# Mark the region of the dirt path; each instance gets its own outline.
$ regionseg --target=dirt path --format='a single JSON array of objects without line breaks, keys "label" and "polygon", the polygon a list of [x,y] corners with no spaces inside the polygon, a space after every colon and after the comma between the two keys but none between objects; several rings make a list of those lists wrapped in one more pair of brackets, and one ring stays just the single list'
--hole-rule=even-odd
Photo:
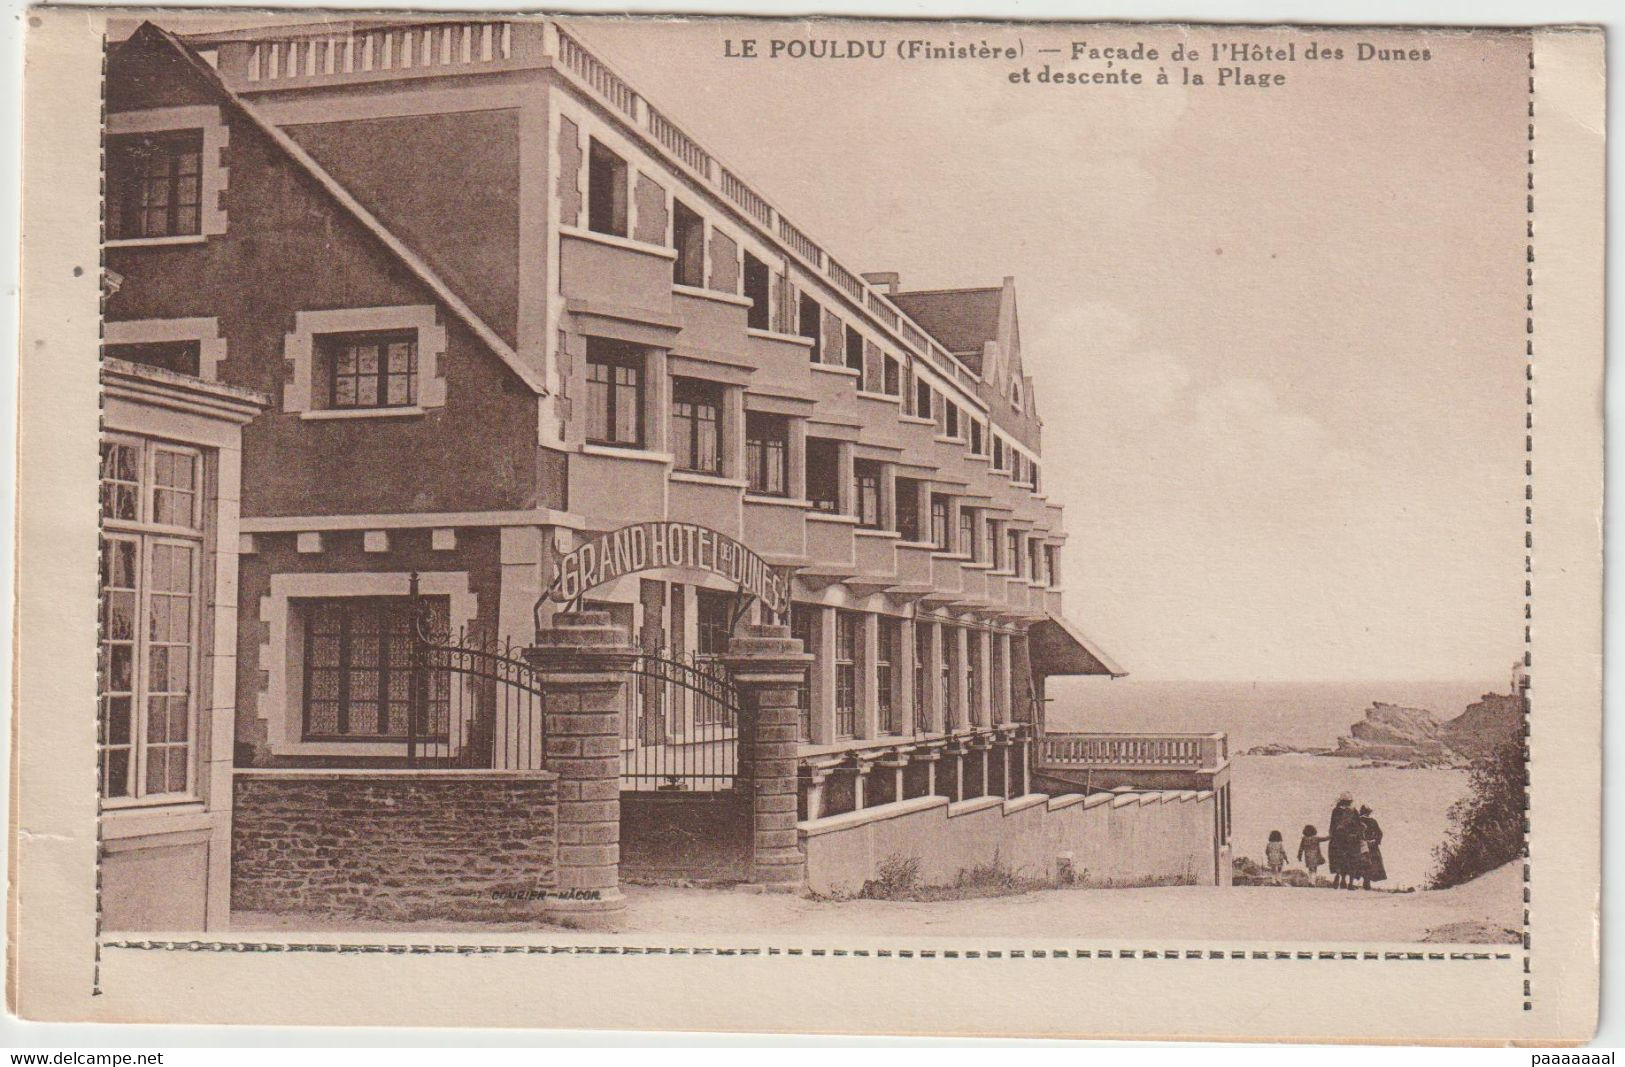
[{"label": "dirt path", "polygon": [[628,931],[674,930],[738,935],[768,931],[786,934],[959,937],[1211,939],[1257,941],[1420,941],[1431,931],[1457,923],[1458,936],[1505,942],[1521,925],[1517,872],[1513,864],[1453,890],[1401,894],[1272,887],[1176,887],[1098,890],[1052,890],[1006,897],[926,903],[860,900],[832,902],[749,892],[641,887],[629,887]]},{"label": "dirt path", "polygon": [[[1098,890],[1052,890],[998,898],[923,903],[879,901],[826,901],[740,890],[629,887],[625,931],[691,941],[709,935],[757,943],[766,935],[790,938],[893,937],[901,939],[988,938],[1143,940],[1147,949],[1168,947],[1168,941],[1293,942],[1419,942],[1431,931],[1446,931],[1454,941],[1505,943],[1521,927],[1520,875],[1514,863],[1453,890],[1396,894],[1271,887],[1180,887]],[[418,923],[408,927],[364,922],[317,922],[297,917],[239,913],[233,915],[232,932],[414,931],[512,933],[520,940],[556,935],[556,931],[518,924]]]}]

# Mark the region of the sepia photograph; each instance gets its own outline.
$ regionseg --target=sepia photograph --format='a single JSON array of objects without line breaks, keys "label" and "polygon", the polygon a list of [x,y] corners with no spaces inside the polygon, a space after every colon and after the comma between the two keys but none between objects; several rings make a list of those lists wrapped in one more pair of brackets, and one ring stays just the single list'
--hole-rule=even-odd
[{"label": "sepia photograph", "polygon": [[[1535,32],[1526,29],[102,10],[98,205],[99,445],[94,885],[97,981],[130,954],[212,945],[249,955],[314,945],[629,946],[656,953],[748,944],[769,955],[865,945],[864,956],[1156,958],[1436,959],[1493,978],[1508,1026],[1532,1009],[1531,737],[1541,718],[1530,522],[1537,505],[1537,411]],[[1595,871],[1597,813],[1560,838]],[[1600,706],[1568,720],[1566,741],[1585,747]]]}]

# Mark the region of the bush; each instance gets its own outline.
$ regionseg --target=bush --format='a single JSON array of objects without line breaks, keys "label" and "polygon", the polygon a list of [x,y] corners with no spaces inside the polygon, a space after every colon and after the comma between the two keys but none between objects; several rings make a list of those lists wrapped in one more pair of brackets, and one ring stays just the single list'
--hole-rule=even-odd
[{"label": "bush", "polygon": [[917,856],[900,856],[894,854],[881,862],[876,871],[877,878],[866,881],[858,894],[859,899],[911,899],[919,889],[921,862]]},{"label": "bush", "polygon": [[1450,808],[1451,828],[1444,843],[1434,849],[1435,868],[1429,879],[1429,887],[1436,889],[1461,885],[1523,855],[1527,774],[1527,747],[1521,731],[1501,741],[1488,756],[1475,761],[1471,769],[1468,794]]}]

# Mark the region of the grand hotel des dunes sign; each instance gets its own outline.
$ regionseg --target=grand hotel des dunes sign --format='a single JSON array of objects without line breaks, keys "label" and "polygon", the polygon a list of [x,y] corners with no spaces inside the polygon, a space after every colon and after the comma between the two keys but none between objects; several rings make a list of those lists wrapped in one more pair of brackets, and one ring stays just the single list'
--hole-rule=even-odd
[{"label": "grand hotel des dunes sign", "polygon": [[727,535],[694,523],[671,521],[650,521],[630,525],[591,538],[557,559],[545,600],[571,604],[593,589],[630,574],[657,569],[687,569],[714,574],[735,586],[741,594],[757,598],[765,608],[780,614],[789,611],[790,595],[788,579],[754,552]]}]

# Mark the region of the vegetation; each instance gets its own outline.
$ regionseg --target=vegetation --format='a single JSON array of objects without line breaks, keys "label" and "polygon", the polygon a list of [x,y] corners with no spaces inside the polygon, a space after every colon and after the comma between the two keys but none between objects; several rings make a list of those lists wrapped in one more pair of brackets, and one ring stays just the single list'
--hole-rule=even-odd
[{"label": "vegetation", "polygon": [[1468,794],[1450,808],[1451,829],[1444,843],[1434,849],[1435,868],[1428,881],[1431,889],[1447,888],[1468,882],[1523,855],[1526,811],[1527,747],[1522,731],[1502,739],[1488,755],[1474,762],[1471,769]]},{"label": "vegetation", "polygon": [[921,864],[917,857],[892,855],[881,862],[876,871],[876,877],[865,882],[857,897],[863,899],[906,901],[944,901],[1013,895],[1055,887],[1051,881],[1023,875],[1004,864],[997,849],[990,862],[959,870],[952,885],[931,886],[921,883]]}]

